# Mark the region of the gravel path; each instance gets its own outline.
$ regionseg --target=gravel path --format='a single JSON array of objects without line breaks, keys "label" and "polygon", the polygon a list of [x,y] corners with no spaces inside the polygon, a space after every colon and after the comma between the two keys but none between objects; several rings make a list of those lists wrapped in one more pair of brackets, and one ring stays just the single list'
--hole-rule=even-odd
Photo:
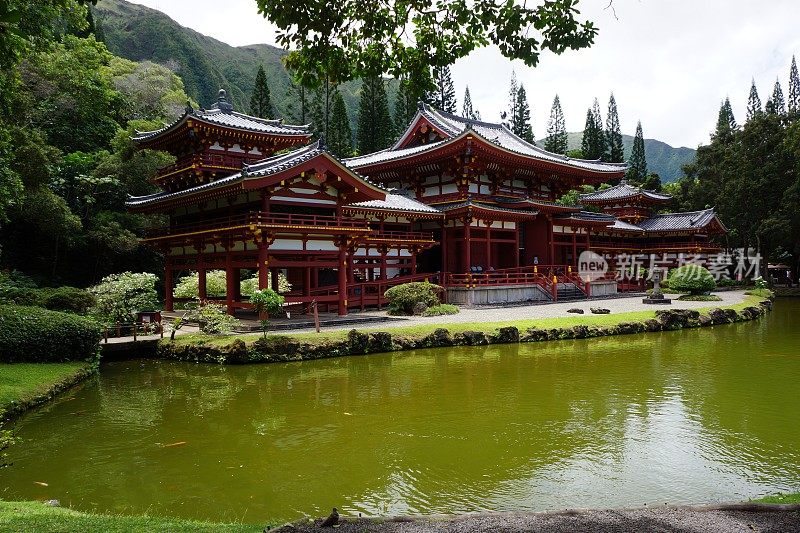
[{"label": "gravel path", "polygon": [[278,529],[281,533],[302,532],[337,531],[341,533],[435,533],[486,532],[503,533],[540,532],[544,533],[581,532],[626,533],[630,532],[719,533],[745,533],[760,532],[781,533],[800,532],[800,505],[768,505],[743,504],[708,507],[673,507],[528,513],[482,514],[445,517],[376,520],[358,519],[344,521],[335,529],[318,527],[313,523],[288,525]]},{"label": "gravel path", "polygon": [[[743,302],[745,298],[744,291],[724,291],[716,294],[723,299],[718,302],[698,302],[673,300],[671,305],[648,305],[642,303],[642,296],[628,297],[620,297],[609,299],[585,300],[547,304],[532,304],[517,306],[462,308],[460,314],[437,317],[410,317],[384,324],[367,324],[355,326],[330,326],[323,328],[323,331],[340,329],[387,329],[395,327],[412,326],[427,324],[502,322],[517,320],[581,316],[568,313],[567,309],[578,308],[584,310],[584,316],[590,315],[590,307],[608,308],[612,314],[647,310],[704,308],[735,305]],[[386,316],[384,311],[367,311],[350,314],[361,316]]]}]

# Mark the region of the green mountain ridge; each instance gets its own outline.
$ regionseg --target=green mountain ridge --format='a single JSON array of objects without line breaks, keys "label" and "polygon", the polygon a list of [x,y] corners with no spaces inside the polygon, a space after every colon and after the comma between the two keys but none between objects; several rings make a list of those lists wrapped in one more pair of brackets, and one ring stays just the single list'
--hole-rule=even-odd
[{"label": "green mountain ridge", "polygon": [[[116,55],[135,61],[147,60],[168,66],[182,78],[187,93],[202,106],[208,106],[215,102],[219,88],[225,88],[236,109],[246,112],[259,64],[264,66],[277,115],[289,121],[299,121],[299,112],[296,95],[290,92],[290,78],[281,61],[287,52],[279,48],[266,44],[257,44],[235,47],[182,26],[162,12],[123,0],[103,0],[94,7],[96,18],[102,26],[108,49]],[[683,175],[681,166],[694,160],[695,150],[683,147],[676,148],[655,139],[644,139],[648,169],[659,174],[664,183],[674,181]],[[340,85],[350,119],[351,127],[355,133],[361,82],[356,80]],[[582,133],[569,133],[569,149],[580,148]],[[395,80],[390,80],[388,87],[390,105],[393,106],[397,87]],[[625,158],[629,156],[634,137],[623,135]]]},{"label": "green mountain ridge", "polygon": [[[264,66],[273,104],[279,117],[283,117],[288,121],[299,121],[299,108],[296,95],[292,94],[289,74],[282,64],[282,58],[287,54],[283,49],[267,44],[257,44],[235,47],[181,25],[160,11],[121,0],[103,0],[94,7],[95,17],[101,24],[107,46],[114,55],[136,61],[150,61],[167,66],[182,78],[187,94],[203,106],[209,106],[217,100],[218,89],[227,89],[229,99],[237,110],[247,112],[259,64]],[[361,81],[357,80],[342,84],[340,88],[354,129]],[[390,102],[394,101],[396,83],[390,80],[388,87]]]},{"label": "green mountain ridge", "polygon": [[[696,150],[686,147],[675,147],[655,139],[644,139],[646,160],[647,160],[648,172],[656,173],[661,177],[662,183],[673,182],[683,176],[682,166],[694,161]],[[582,132],[569,132],[568,137],[568,150],[581,149]],[[627,160],[630,156],[634,137],[623,133],[623,142],[624,156]],[[537,141],[540,146],[544,146],[544,138]]]}]

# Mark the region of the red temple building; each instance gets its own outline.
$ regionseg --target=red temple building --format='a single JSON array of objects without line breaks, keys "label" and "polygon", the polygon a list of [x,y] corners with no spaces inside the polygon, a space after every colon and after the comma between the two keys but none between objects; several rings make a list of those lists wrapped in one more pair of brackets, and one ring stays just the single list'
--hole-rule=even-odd
[{"label": "red temple building", "polygon": [[[630,186],[624,182],[625,164],[576,159],[548,152],[516,136],[505,126],[446,114],[423,104],[399,141],[387,150],[343,160],[330,154],[321,140],[311,144],[308,128],[236,113],[221,90],[219,100],[210,110],[187,109],[181,118],[160,130],[138,134],[134,139],[139,147],[165,150],[176,156],[176,163],[160,171],[154,181],[163,192],[128,199],[130,211],[169,215],[169,225],[143,240],[165,254],[166,309],[173,310],[173,285],[177,276],[198,271],[200,299],[206,299],[205,275],[208,270],[225,269],[227,281],[226,302],[229,313],[249,306],[238,290],[241,271],[258,271],[259,288],[277,287],[278,272],[285,274],[292,287],[285,301],[304,306],[316,302],[346,314],[348,309],[384,305],[384,290],[396,284],[425,279],[445,285],[450,302],[471,304],[554,299],[568,295],[587,297],[618,290],[616,280],[586,280],[577,275],[578,257],[585,250],[609,254],[664,254],[675,261],[679,253],[704,254],[718,250],[708,237],[727,231],[712,210],[692,213],[655,214],[671,200],[668,196]],[[555,200],[571,189],[623,180],[616,186],[581,196],[581,204],[599,212],[557,204]]]}]

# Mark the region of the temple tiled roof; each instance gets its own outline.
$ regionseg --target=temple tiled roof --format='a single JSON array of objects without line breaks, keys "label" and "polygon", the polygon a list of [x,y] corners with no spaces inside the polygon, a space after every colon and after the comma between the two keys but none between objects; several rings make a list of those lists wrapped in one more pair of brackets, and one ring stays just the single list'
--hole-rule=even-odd
[{"label": "temple tiled roof", "polygon": [[462,208],[471,207],[479,209],[510,213],[525,215],[537,215],[539,211],[532,209],[517,209],[469,199],[467,200],[441,204],[437,205],[438,209],[444,212],[454,211]]},{"label": "temple tiled roof", "polygon": [[564,222],[573,221],[585,222],[602,224],[605,223],[610,225],[618,220],[612,215],[587,211],[579,211],[577,212],[555,217],[554,221]]},{"label": "temple tiled roof", "polygon": [[[421,102],[417,116],[412,123],[411,128],[415,124],[420,116],[424,118],[441,131],[452,138],[459,136],[467,130],[473,131],[486,140],[514,153],[575,168],[600,172],[619,173],[627,168],[626,163],[607,163],[596,160],[588,160],[571,158],[567,156],[549,152],[533,144],[528,142],[516,135],[504,125],[465,118],[438,110]],[[407,131],[391,151],[396,150],[410,131]]]},{"label": "temple tiled roof", "polygon": [[705,210],[679,213],[660,214],[644,220],[638,224],[641,228],[649,232],[675,231],[703,229],[716,220],[724,230],[726,228],[718,218],[713,208]]},{"label": "temple tiled roof", "polygon": [[435,143],[426,144],[408,148],[394,149],[387,149],[357,157],[343,159],[343,161],[349,168],[357,168],[387,161],[397,160],[430,151],[449,142],[447,141],[440,141]]},{"label": "temple tiled roof", "polygon": [[168,131],[175,129],[188,120],[192,119],[214,125],[252,132],[274,135],[304,137],[311,136],[308,125],[293,125],[283,124],[282,120],[264,119],[240,113],[234,110],[232,105],[226,101],[224,91],[221,89],[219,101],[211,108],[207,110],[196,110],[188,106],[182,116],[172,123],[157,130],[146,132],[137,132],[132,138],[135,142],[140,142],[155,138]]},{"label": "temple tiled roof", "polygon": [[624,231],[628,231],[640,233],[644,233],[644,229],[639,226],[617,219],[614,224],[607,228],[611,230]]},{"label": "temple tiled roof", "polygon": [[443,214],[440,210],[428,205],[408,196],[397,189],[391,189],[386,195],[386,200],[372,200],[350,204],[344,208],[351,208],[374,209],[381,210],[414,212],[436,214]]},{"label": "temple tiled roof", "polygon": [[179,191],[171,192],[162,192],[140,197],[129,197],[125,204],[129,207],[142,207],[163,201],[201,193],[228,186],[241,181],[248,177],[261,177],[271,175],[298,165],[325,152],[320,147],[318,141],[305,147],[280,155],[270,157],[251,165],[244,165],[242,171],[220,179]]},{"label": "temple tiled roof", "polygon": [[669,195],[655,192],[630,185],[623,179],[620,184],[600,191],[580,195],[581,201],[585,203],[603,202],[630,199],[631,198],[642,197],[655,202],[666,202],[673,198]]}]

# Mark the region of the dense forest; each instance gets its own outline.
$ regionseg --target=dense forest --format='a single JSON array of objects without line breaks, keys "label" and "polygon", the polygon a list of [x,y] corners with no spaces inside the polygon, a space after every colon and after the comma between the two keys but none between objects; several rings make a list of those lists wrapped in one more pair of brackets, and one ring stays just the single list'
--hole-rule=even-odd
[{"label": "dense forest", "polygon": [[112,55],[103,43],[96,39],[94,21],[87,7],[73,0],[27,0],[3,4],[3,27],[0,33],[0,60],[2,64],[0,100],[0,259],[4,268],[21,270],[44,283],[85,286],[109,273],[123,271],[161,271],[159,255],[139,245],[137,239],[155,220],[127,213],[123,205],[128,194],[141,195],[154,190],[149,180],[155,169],[170,162],[170,155],[148,151],[136,152],[129,137],[135,129],[151,129],[179,116],[188,100],[181,79],[166,67],[150,62],[135,62]]}]

